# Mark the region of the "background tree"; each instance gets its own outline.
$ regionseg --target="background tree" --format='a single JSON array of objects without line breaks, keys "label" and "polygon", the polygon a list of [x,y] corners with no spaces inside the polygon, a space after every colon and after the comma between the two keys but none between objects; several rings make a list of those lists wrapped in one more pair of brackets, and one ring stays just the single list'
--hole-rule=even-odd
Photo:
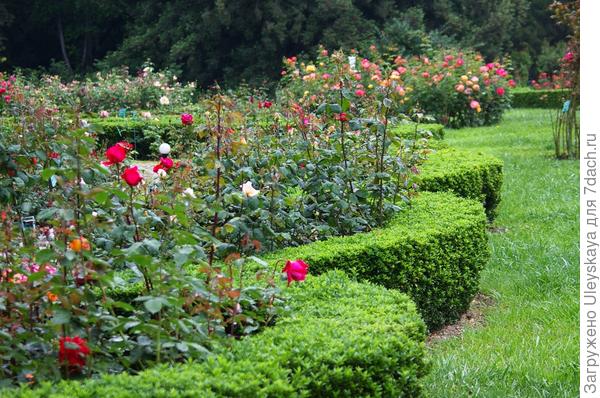
[{"label": "background tree", "polygon": [[565,45],[566,28],[552,23],[548,0],[329,0],[325,1],[293,0],[174,0],[167,2],[156,0],[67,0],[50,2],[45,0],[4,0],[5,13],[0,7],[0,41],[4,36],[9,67],[43,68],[67,76],[90,71],[98,59],[97,67],[106,68],[127,65],[136,69],[150,58],[159,68],[170,67],[181,73],[183,77],[207,86],[216,80],[233,84],[245,80],[256,84],[278,78],[282,57],[315,50],[320,43],[329,48],[360,48],[374,44],[398,49],[407,55],[426,52],[439,46],[471,47],[482,52],[488,59],[511,54],[516,74],[524,81],[537,75],[539,70],[558,67],[552,61]]}]

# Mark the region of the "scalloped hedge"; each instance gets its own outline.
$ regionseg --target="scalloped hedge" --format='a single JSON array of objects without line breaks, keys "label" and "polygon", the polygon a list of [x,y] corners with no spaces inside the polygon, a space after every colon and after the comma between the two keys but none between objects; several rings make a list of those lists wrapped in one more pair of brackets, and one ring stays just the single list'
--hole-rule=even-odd
[{"label": "scalloped hedge", "polygon": [[528,88],[516,88],[518,89],[511,90],[512,100],[511,104],[513,108],[553,108],[557,109],[562,108],[564,101],[569,97],[569,90],[564,89],[554,90],[536,90]]},{"label": "scalloped hedge", "polygon": [[501,199],[501,190],[503,179],[503,162],[496,157],[478,152],[465,151],[452,148],[441,148],[430,154],[427,160],[422,167],[421,172],[418,176],[418,184],[423,191],[438,192],[452,192],[459,196],[480,201],[484,206],[489,221],[493,221],[497,214],[497,208]]},{"label": "scalloped hedge", "polygon": [[[467,310],[472,299],[478,290],[479,276],[489,257],[486,229],[487,223],[485,214],[481,204],[446,192],[421,192],[411,203],[411,207],[402,211],[385,227],[370,232],[343,237],[336,237],[297,247],[292,247],[266,254],[261,257],[275,267],[283,268],[282,260],[301,258],[310,263],[310,273],[321,274],[333,269],[340,269],[352,275],[359,280],[365,280],[407,293],[415,302],[429,329],[434,330],[455,321]],[[130,301],[141,294],[143,287],[141,283],[116,288],[108,293],[117,300]],[[123,276],[130,275],[127,270]]]},{"label": "scalloped hedge", "polygon": [[341,272],[331,272],[318,277],[308,277],[306,282],[292,285],[289,303],[293,311],[279,319],[277,324],[256,335],[232,342],[231,346],[222,347],[204,362],[172,366],[160,366],[141,372],[137,377],[125,374],[104,376],[83,381],[64,381],[57,384],[45,383],[33,390],[26,388],[0,391],[1,397],[51,397],[55,398],[90,397],[277,397],[392,396],[415,397],[421,394],[421,378],[427,373],[429,366],[425,359],[425,326],[416,311],[415,306],[406,295],[371,284],[354,282]]},{"label": "scalloped hedge", "polygon": [[478,290],[480,273],[489,258],[486,230],[486,218],[481,203],[457,197],[449,193],[437,193],[423,192],[412,201],[411,208],[400,212],[386,227],[369,232],[345,237],[338,237],[293,248],[288,248],[266,255],[265,259],[272,263],[285,259],[301,258],[310,264],[310,272],[320,274],[332,269],[340,269],[354,276],[359,280],[365,280],[407,293],[415,302],[430,330],[435,330],[458,319],[467,310],[472,299]]}]

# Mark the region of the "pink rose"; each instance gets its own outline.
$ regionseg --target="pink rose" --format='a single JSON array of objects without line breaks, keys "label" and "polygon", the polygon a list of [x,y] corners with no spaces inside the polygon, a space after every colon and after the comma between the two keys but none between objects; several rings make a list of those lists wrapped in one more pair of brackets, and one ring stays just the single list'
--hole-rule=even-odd
[{"label": "pink rose", "polygon": [[287,261],[285,266],[282,271],[287,274],[288,286],[290,285],[292,281],[303,281],[305,280],[309,265],[302,260],[298,259],[294,261],[290,260]]},{"label": "pink rose", "polygon": [[192,115],[187,113],[183,113],[181,116],[181,121],[184,126],[189,126],[193,124],[193,117]]},{"label": "pink rose", "polygon": [[496,74],[502,77],[504,77],[508,76],[508,72],[504,69],[502,68],[500,68],[496,70]]},{"label": "pink rose", "polygon": [[480,105],[478,101],[474,100],[473,99],[470,103],[470,108],[473,109],[478,109],[476,108],[480,107]]},{"label": "pink rose", "polygon": [[363,97],[366,93],[365,90],[359,89],[358,88],[355,92],[355,95],[359,97]]}]

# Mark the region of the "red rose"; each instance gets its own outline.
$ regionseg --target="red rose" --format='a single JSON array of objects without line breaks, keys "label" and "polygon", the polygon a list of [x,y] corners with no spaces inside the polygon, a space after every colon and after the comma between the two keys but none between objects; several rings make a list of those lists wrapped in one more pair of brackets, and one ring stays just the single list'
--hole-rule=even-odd
[{"label": "red rose", "polygon": [[160,163],[154,166],[153,170],[156,174],[160,169],[167,171],[173,167],[174,166],[174,162],[171,158],[165,157],[164,157],[160,159]]},{"label": "red rose", "polygon": [[290,260],[287,261],[285,266],[282,271],[287,273],[288,287],[292,281],[304,281],[307,273],[309,265],[302,260],[298,259],[294,261]]},{"label": "red rose", "polygon": [[495,91],[498,96],[503,96],[505,93],[505,89],[502,87],[497,87]]},{"label": "red rose", "polygon": [[109,160],[102,163],[106,166],[110,166],[114,164],[118,164],[124,161],[127,155],[127,151],[122,145],[116,144],[107,149],[106,154],[106,158]]},{"label": "red rose", "polygon": [[181,116],[181,121],[184,126],[189,126],[193,124],[193,117],[192,115],[187,113],[183,113]]},{"label": "red rose", "polygon": [[347,116],[348,115],[344,112],[340,113],[335,115],[335,119],[342,122],[346,122],[348,121]]},{"label": "red rose", "polygon": [[123,174],[121,176],[125,181],[127,184],[133,187],[138,185],[142,180],[143,178],[141,174],[139,173],[138,168],[137,166],[133,166],[124,170]]},{"label": "red rose", "polygon": [[63,363],[67,362],[70,366],[81,367],[85,366],[87,357],[90,353],[90,350],[85,339],[76,336],[74,337],[61,337],[59,340],[59,362]]}]

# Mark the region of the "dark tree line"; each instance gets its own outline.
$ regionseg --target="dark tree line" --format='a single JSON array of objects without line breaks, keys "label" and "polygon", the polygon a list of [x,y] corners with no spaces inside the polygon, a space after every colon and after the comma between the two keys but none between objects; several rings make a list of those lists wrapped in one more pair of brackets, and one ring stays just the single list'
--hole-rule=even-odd
[{"label": "dark tree line", "polygon": [[215,80],[236,83],[243,80],[254,82],[275,78],[278,74],[282,57],[313,50],[321,43],[329,48],[365,47],[374,43],[385,47],[392,46],[407,54],[421,53],[437,46],[465,46],[477,48],[488,57],[511,55],[517,72],[523,79],[531,76],[536,70],[553,68],[564,45],[565,32],[550,19],[549,0],[326,0],[317,1],[297,0],[66,0],[58,1],[36,0],[5,0],[0,5],[0,58],[6,58],[3,67],[43,68],[66,75],[79,74],[102,68],[126,64],[136,68],[151,59],[158,67],[171,67],[181,72],[184,78],[207,84]]}]

